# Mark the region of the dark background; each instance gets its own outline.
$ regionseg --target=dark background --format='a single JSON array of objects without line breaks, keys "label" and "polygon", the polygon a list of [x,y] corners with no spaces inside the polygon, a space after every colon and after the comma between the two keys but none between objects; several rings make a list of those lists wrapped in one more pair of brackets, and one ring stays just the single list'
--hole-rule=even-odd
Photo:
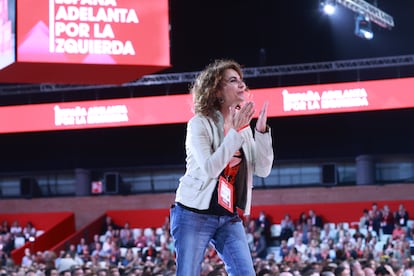
[{"label": "dark background", "polygon": [[[171,68],[159,73],[168,73],[198,71],[216,58],[233,58],[246,67],[285,65],[301,63],[409,55],[414,54],[414,38],[412,28],[414,24],[414,2],[405,0],[388,0],[378,1],[378,7],[394,17],[396,26],[390,30],[373,25],[374,39],[368,42],[354,35],[354,13],[339,5],[335,17],[328,17],[320,13],[317,0],[272,1],[268,0],[170,0],[171,44]],[[0,172],[84,168],[107,168],[118,167],[180,165],[184,163],[184,148],[185,124],[171,125],[49,132],[0,135],[1,154],[0,161]],[[280,160],[331,159],[356,156],[362,154],[412,154],[414,137],[412,121],[414,110],[397,110],[298,117],[271,118],[269,122],[273,131],[276,157]],[[147,96],[187,92],[188,83],[139,87],[118,87],[45,93],[25,91],[11,95],[0,95],[1,105],[24,104],[47,102]],[[282,86],[330,82],[414,76],[414,67],[396,67],[376,69],[248,79],[248,84],[253,88]],[[166,113],[175,111],[172,106]]]}]

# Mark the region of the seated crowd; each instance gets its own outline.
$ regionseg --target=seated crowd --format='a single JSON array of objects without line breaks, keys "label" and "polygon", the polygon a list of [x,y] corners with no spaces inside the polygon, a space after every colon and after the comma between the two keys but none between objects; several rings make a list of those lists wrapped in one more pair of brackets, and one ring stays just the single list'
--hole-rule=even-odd
[{"label": "seated crowd", "polygon": [[[295,220],[287,213],[279,223],[273,222],[263,210],[258,217],[245,221],[245,227],[257,275],[263,276],[318,275],[398,275],[409,276],[414,275],[414,262],[412,257],[414,245],[414,226],[408,224],[409,218],[408,213],[402,204],[394,213],[386,204],[381,209],[374,202],[369,210],[364,210],[359,222],[325,223],[322,218],[312,210],[305,211]],[[0,243],[1,263],[0,275],[65,275],[95,275],[99,276],[114,275],[126,275],[130,276],[145,275],[156,275],[160,276],[175,275],[174,245],[169,231],[169,221],[167,216],[164,224],[157,228],[132,229],[126,221],[124,225],[116,225],[108,215],[100,233],[95,233],[92,241],[81,239],[80,244],[71,244],[66,250],[56,254],[52,251],[32,252],[27,248],[20,264],[16,266],[10,258],[10,251],[5,240],[13,238],[17,233],[7,229],[7,223],[3,223]],[[223,264],[212,246],[206,253],[201,276],[227,276]],[[21,235],[30,238],[22,228]]]},{"label": "seated crowd", "polygon": [[0,253],[1,255],[5,254],[10,255],[11,251],[19,247],[24,245],[27,241],[31,241],[42,231],[38,230],[34,227],[33,223],[29,221],[23,226],[16,220],[10,225],[8,221],[6,220],[1,223],[0,228]]}]

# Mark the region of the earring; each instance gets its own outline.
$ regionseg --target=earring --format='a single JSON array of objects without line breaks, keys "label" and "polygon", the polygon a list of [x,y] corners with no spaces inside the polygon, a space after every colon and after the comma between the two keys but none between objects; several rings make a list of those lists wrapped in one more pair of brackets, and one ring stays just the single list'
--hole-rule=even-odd
[{"label": "earring", "polygon": [[218,101],[221,105],[222,104],[224,103],[224,99],[220,97],[218,97]]}]

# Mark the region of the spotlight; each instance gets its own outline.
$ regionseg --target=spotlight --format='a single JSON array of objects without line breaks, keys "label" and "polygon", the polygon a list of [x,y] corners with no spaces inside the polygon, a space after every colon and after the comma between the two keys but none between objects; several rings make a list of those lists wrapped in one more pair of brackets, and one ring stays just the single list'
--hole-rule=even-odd
[{"label": "spotlight", "polygon": [[355,35],[356,35],[362,38],[369,40],[373,39],[374,34],[373,33],[371,23],[368,17],[365,16],[361,14],[360,14],[356,16],[355,23]]},{"label": "spotlight", "polygon": [[336,5],[336,1],[334,0],[321,0],[320,3],[320,7],[325,14],[330,15],[334,14],[335,13]]}]

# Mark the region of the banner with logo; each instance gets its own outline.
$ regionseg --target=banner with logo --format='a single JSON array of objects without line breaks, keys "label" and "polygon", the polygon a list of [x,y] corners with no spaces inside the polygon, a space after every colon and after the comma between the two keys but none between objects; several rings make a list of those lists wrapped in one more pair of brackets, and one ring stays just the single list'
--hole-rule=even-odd
[{"label": "banner with logo", "polygon": [[[190,94],[175,95],[89,101],[40,104],[0,107],[0,133],[68,130],[73,129],[102,128],[186,123],[192,117],[192,99]],[[322,114],[371,111],[410,108],[414,108],[414,78],[405,78],[403,79],[396,79],[315,85],[259,89],[251,89],[252,98],[256,105],[256,117],[264,101],[269,101],[268,117],[302,116]]]},{"label": "banner with logo", "polygon": [[15,43],[15,27],[16,23],[15,18],[15,0],[0,0],[0,70],[5,67],[6,67],[15,62],[15,49],[14,51]]},{"label": "banner with logo", "polygon": [[[158,72],[170,66],[169,17],[168,0],[21,0],[0,0],[0,55],[1,59],[0,68],[0,82],[15,83],[52,83],[75,84],[119,84],[137,80],[142,76]],[[16,20],[15,39],[13,33],[13,22],[10,15],[4,12],[6,3],[16,1],[14,11],[17,15]],[[7,63],[3,62],[5,53],[16,53],[16,57]]]},{"label": "banner with logo", "polygon": [[18,0],[18,27],[17,31],[18,37],[17,43],[18,61],[33,62],[55,62],[93,64],[168,65],[169,59],[169,35],[168,0],[162,0],[61,0]]}]

